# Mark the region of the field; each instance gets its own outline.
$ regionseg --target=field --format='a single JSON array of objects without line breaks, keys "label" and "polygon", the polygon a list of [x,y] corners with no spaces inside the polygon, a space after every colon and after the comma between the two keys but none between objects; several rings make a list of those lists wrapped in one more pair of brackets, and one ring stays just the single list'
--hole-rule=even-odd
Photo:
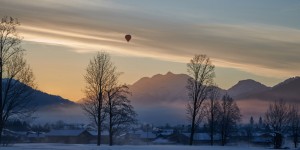
[{"label": "field", "polygon": [[96,145],[92,145],[72,144],[50,144],[46,143],[48,144],[17,144],[7,147],[1,147],[0,149],[3,150],[100,150],[98,149],[105,150],[265,150],[270,148],[258,147],[251,147],[246,145],[236,146],[223,146],[225,147],[219,146],[192,146],[172,145],[144,145],[140,146],[136,145],[116,146],[111,146],[111,147],[106,145],[98,147]]}]

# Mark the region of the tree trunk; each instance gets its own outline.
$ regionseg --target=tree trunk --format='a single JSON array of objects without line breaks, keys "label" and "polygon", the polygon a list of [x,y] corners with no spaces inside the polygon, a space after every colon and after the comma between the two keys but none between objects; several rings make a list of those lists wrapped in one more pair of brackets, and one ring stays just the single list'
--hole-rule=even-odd
[{"label": "tree trunk", "polygon": [[2,135],[3,127],[4,126],[0,125],[0,147],[2,143]]},{"label": "tree trunk", "polygon": [[113,144],[113,138],[112,133],[112,129],[111,128],[113,127],[110,126],[109,140],[110,141],[109,144],[111,147]]},{"label": "tree trunk", "polygon": [[[214,138],[213,131],[211,131],[211,137],[210,141],[211,139],[210,143],[211,141],[211,146],[213,146],[214,142]],[[211,130],[212,130],[212,129],[211,128]]]},{"label": "tree trunk", "polygon": [[274,149],[280,149],[282,146],[282,142],[283,138],[281,134],[279,133],[275,133],[274,142]]},{"label": "tree trunk", "polygon": [[193,145],[194,135],[195,129],[195,125],[196,111],[195,106],[196,108],[196,104],[195,103],[194,107],[192,119],[191,133],[190,138],[189,145]]},{"label": "tree trunk", "polygon": [[223,137],[222,140],[222,144],[220,145],[225,146],[226,142],[226,137]]},{"label": "tree trunk", "polygon": [[98,111],[98,126],[97,124],[98,128],[98,134],[97,141],[97,145],[100,146],[101,142],[101,116],[102,102],[102,93],[99,93],[99,98],[98,102],[99,106]]},{"label": "tree trunk", "polygon": [[100,118],[102,117],[99,117],[101,114],[101,112],[100,114],[98,110],[98,124],[97,127],[98,125],[98,130],[97,141],[97,145],[100,146],[101,142],[101,127]]},{"label": "tree trunk", "polygon": [[298,134],[296,132],[294,135],[294,147],[297,148],[298,144]]},{"label": "tree trunk", "polygon": [[[191,133],[190,138],[189,145],[193,145],[194,136],[195,128],[195,121],[197,114],[196,115],[197,101],[197,97],[199,96],[195,95],[193,99],[194,99],[193,107],[192,122]],[[197,85],[197,83],[194,84]]]},{"label": "tree trunk", "polygon": [[190,138],[189,145],[193,145],[193,141],[194,133],[194,124],[192,124],[192,126]]},{"label": "tree trunk", "polygon": [[226,135],[224,126],[222,127],[221,138],[221,145],[224,146],[225,146],[226,142]]},{"label": "tree trunk", "polygon": [[2,75],[3,68],[1,67],[3,67],[2,60],[2,43],[1,46],[1,51],[0,56],[1,54],[0,58],[1,56],[0,61],[0,83],[1,81],[0,86],[0,145],[2,142],[2,132],[4,127],[3,116],[3,103],[2,88],[2,83],[3,85],[2,78],[3,78]]},{"label": "tree trunk", "polygon": [[211,125],[210,123],[211,128],[210,126],[211,132],[210,130],[211,136],[211,145],[215,144],[213,143],[214,141],[214,109],[213,100],[211,100]]},{"label": "tree trunk", "polygon": [[113,144],[113,136],[112,131],[113,133],[112,128],[112,107],[111,98],[109,98],[109,145],[112,146]]}]

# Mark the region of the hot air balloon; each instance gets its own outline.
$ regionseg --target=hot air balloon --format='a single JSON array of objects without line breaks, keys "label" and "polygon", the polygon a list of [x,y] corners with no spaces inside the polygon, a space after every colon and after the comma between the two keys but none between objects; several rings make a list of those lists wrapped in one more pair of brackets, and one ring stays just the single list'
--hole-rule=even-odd
[{"label": "hot air balloon", "polygon": [[126,36],[125,34],[125,38],[127,41],[128,43],[131,39],[131,35],[127,34]]}]

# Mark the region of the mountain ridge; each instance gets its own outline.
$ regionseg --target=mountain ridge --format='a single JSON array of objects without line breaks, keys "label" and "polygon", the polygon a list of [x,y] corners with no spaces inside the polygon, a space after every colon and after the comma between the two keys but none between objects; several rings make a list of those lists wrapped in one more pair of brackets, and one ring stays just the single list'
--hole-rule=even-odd
[{"label": "mountain ridge", "polygon": [[[145,120],[149,122],[172,123],[178,123],[178,118],[181,118],[180,123],[186,122],[186,106],[188,98],[186,87],[188,75],[184,74],[175,74],[171,72],[164,74],[158,74],[151,77],[144,77],[131,85],[130,84],[130,89],[133,94],[130,98],[133,105],[137,110],[141,120]],[[222,95],[226,93],[230,94],[242,108],[241,111],[244,112],[244,116],[263,114],[265,109],[267,109],[267,105],[273,100],[284,99],[298,103],[300,100],[296,101],[295,97],[300,97],[296,89],[300,89],[300,78],[295,76],[295,79],[291,78],[285,80],[271,87],[265,85],[252,79],[241,80],[231,87],[226,90],[220,89]],[[286,92],[282,92],[282,87],[286,88],[293,84],[297,81],[297,82],[293,87],[293,99],[290,100],[291,96],[286,95],[290,89]],[[261,109],[256,109],[258,105]],[[279,92],[283,95],[278,95]]]},{"label": "mountain ridge", "polygon": [[[171,72],[167,72],[166,74],[157,74],[150,77],[144,77],[136,81],[136,82],[129,86],[132,96],[130,96],[131,102],[139,116],[139,120],[143,122],[163,125],[167,123],[178,124],[184,124],[188,123],[186,119],[186,107],[188,96],[186,86],[189,76],[185,74],[175,74]],[[272,87],[269,87],[261,83],[251,79],[242,80],[226,90],[220,89],[221,94],[229,93],[234,97],[239,106],[244,117],[243,118],[250,116],[262,115],[271,101],[281,99],[297,103],[300,103],[300,92],[297,91],[300,89],[300,77],[292,77],[281,82]],[[81,108],[79,102],[74,102],[57,95],[54,95],[35,89],[33,101],[38,105],[37,117],[43,122],[62,120],[72,122],[81,121],[87,118]]]},{"label": "mountain ridge", "polygon": [[[33,93],[32,94],[28,99],[29,103],[28,102],[28,107],[35,110],[35,112],[32,117],[32,119],[33,117],[35,122],[43,123],[54,122],[59,120],[63,120],[63,121],[72,123],[80,121],[85,121],[85,117],[83,116],[83,112],[78,104],[70,100],[64,98],[58,95],[52,95],[37,89],[33,89],[33,88],[26,85],[24,86],[29,89],[27,90]],[[5,79],[1,81],[5,84],[6,80],[7,79]],[[15,81],[19,84],[24,84],[18,81]]]}]

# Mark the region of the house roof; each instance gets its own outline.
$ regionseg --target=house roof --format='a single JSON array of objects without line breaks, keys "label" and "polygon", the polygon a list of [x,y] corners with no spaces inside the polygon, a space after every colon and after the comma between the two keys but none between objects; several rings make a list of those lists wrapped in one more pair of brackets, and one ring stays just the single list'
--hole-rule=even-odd
[{"label": "house roof", "polygon": [[151,139],[156,138],[156,135],[151,132],[146,133],[148,132],[142,132],[144,133],[140,133],[140,138],[148,139],[146,138]]},{"label": "house roof", "polygon": [[27,137],[32,138],[39,138],[47,136],[43,133],[37,134],[39,133],[35,133],[31,134],[28,134]]},{"label": "house roof", "polygon": [[164,135],[169,135],[173,134],[174,130],[172,129],[163,129],[161,133],[159,134]]},{"label": "house roof", "polygon": [[[210,137],[208,133],[194,133],[194,140],[198,141],[205,140],[210,140]],[[220,135],[214,135],[214,140],[220,140]],[[192,133],[184,133],[182,134],[188,137],[190,137],[190,134]]]},{"label": "house roof", "polygon": [[[96,136],[98,135],[98,131],[94,130],[90,131],[88,131],[91,135]],[[108,136],[109,134],[109,132],[107,131],[102,131],[101,133],[102,137],[104,134],[104,136]]]},{"label": "house roof", "polygon": [[138,136],[139,138],[146,139],[152,139],[156,138],[156,135],[155,134],[151,132],[147,132],[140,130],[132,132],[128,133],[131,134]]},{"label": "house roof", "polygon": [[77,136],[81,134],[81,133],[85,131],[86,130],[81,129],[79,130],[51,130],[50,132],[46,133],[46,136]]},{"label": "house roof", "polygon": [[27,132],[21,131],[14,131],[6,129],[3,129],[2,133],[3,135],[18,136],[26,136],[27,134]]}]

